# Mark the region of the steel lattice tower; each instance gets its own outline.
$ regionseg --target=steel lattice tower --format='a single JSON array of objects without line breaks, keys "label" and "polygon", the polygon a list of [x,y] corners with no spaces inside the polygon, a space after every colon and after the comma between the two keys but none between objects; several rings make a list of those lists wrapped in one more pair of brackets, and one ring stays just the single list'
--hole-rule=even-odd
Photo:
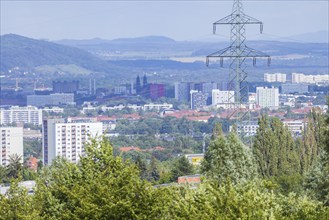
[{"label": "steel lattice tower", "polygon": [[253,59],[253,65],[257,64],[256,63],[256,58],[268,58],[267,64],[270,65],[270,56],[246,46],[245,42],[246,38],[245,31],[248,24],[260,24],[260,34],[263,30],[263,23],[260,21],[247,15],[243,11],[243,6],[241,0],[234,0],[233,7],[233,12],[229,15],[213,23],[213,32],[215,35],[217,25],[231,25],[230,46],[224,49],[218,51],[207,56],[206,59],[207,67],[209,64],[209,58],[219,58],[220,60],[221,67],[223,67],[223,59],[228,57],[231,61],[229,68],[229,78],[228,89],[234,91],[235,93],[234,97],[230,97],[229,100],[233,100],[234,98],[234,103],[229,106],[232,111],[229,117],[230,118],[234,117],[236,119],[237,123],[243,120],[246,120],[246,116],[249,111],[242,111],[242,102],[247,104],[248,100],[247,94],[243,91],[247,89],[246,81],[247,75],[246,69],[246,65],[245,61],[249,58]]}]

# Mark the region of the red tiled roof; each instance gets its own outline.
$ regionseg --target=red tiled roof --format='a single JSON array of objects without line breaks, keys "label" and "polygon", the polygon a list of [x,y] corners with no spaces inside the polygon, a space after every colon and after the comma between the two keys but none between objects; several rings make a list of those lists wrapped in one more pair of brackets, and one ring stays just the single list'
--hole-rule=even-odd
[{"label": "red tiled roof", "polygon": [[109,121],[116,120],[116,117],[101,116],[97,116],[97,121]]},{"label": "red tiled roof", "polygon": [[120,147],[119,150],[123,152],[134,151],[140,151],[142,150],[138,147],[130,146],[132,147]]},{"label": "red tiled roof", "polygon": [[210,113],[204,112],[200,112],[196,110],[179,110],[181,111],[176,111],[172,113],[171,113],[167,116],[177,117],[175,118],[180,118],[185,117],[190,120],[194,120],[197,117],[208,117],[208,118],[212,117]]},{"label": "red tiled roof", "polygon": [[27,162],[27,167],[34,170],[37,170],[38,164],[38,159],[34,157],[31,156],[27,161],[26,164]]}]

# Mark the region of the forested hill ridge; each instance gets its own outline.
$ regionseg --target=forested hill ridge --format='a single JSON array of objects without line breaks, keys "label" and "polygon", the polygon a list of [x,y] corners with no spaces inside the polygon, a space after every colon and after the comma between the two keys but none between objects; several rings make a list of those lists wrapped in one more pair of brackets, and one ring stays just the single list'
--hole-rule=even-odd
[{"label": "forested hill ridge", "polygon": [[1,63],[0,70],[3,71],[16,67],[31,68],[44,65],[75,65],[92,71],[101,72],[112,70],[114,66],[105,61],[96,57],[88,52],[74,47],[66,46],[43,40],[38,40],[14,34],[9,34],[7,35],[2,35],[0,40],[1,44]]},{"label": "forested hill ridge", "polygon": [[[98,38],[82,40],[67,39],[56,41],[56,43],[64,45],[77,47],[95,53],[100,51],[117,52],[153,52],[158,52],[152,55],[156,56],[159,54],[169,57],[172,55],[178,57],[183,55],[196,56],[205,56],[217,49],[223,48],[229,46],[229,41],[227,40],[212,38],[211,40],[189,41],[176,41],[170,38],[159,36],[144,36],[146,37],[128,38],[121,38],[110,40],[102,39]],[[299,54],[309,55],[328,56],[328,42],[315,43],[299,40],[294,41],[287,39],[285,40],[254,40],[248,41],[248,46],[269,53],[273,56],[276,55]]]},{"label": "forested hill ridge", "polygon": [[[86,40],[65,40],[54,42],[33,39],[13,34],[1,35],[1,60],[0,71],[5,73],[18,66],[30,73],[42,74],[43,78],[56,79],[60,75],[68,78],[75,77],[80,78],[91,74],[97,79],[108,85],[114,85],[118,83],[127,82],[141,73],[156,73],[156,82],[171,83],[192,78],[196,81],[203,81],[207,79],[212,82],[221,79],[226,80],[226,70],[213,63],[207,68],[205,64],[205,56],[217,50],[228,46],[229,42],[219,41],[177,41],[163,36],[153,36],[134,38],[126,38],[111,40],[96,39]],[[251,41],[247,44],[253,48],[264,52],[270,55],[272,59],[271,66],[267,67],[263,60],[257,60],[257,66],[249,76],[249,81],[259,81],[265,72],[281,72],[285,73],[300,72],[307,74],[326,74],[329,66],[328,56],[329,52],[328,43],[313,43],[266,41]],[[228,66],[225,61],[224,67]]]},{"label": "forested hill ridge", "polygon": [[[29,38],[22,36],[13,34],[1,35],[1,64],[0,68],[2,72],[15,67],[26,67],[31,68],[44,65],[66,65],[73,64],[92,71],[101,72],[112,72],[113,69],[119,71],[118,66],[125,68],[125,64],[119,63],[120,64],[106,62],[103,60],[150,60],[154,59],[165,60],[184,58],[189,57],[204,57],[218,49],[226,47],[229,42],[219,41],[206,42],[188,41],[176,41],[170,38],[159,36],[151,36],[135,38],[122,38],[111,40],[106,40],[97,38],[88,40],[62,40],[54,42]],[[328,43],[283,42],[277,41],[249,41],[249,46],[269,54],[275,59],[276,56],[290,56],[291,59],[296,59],[318,57],[324,57],[327,61],[328,55]],[[317,63],[313,60],[311,65],[323,64],[322,60]],[[185,62],[184,59],[180,62]],[[181,63],[176,64],[181,65]]]}]

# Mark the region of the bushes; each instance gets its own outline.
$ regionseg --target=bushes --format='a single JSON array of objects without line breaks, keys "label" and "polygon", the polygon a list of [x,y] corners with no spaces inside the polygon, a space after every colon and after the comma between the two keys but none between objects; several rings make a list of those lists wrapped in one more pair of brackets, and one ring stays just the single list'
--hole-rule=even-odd
[{"label": "bushes", "polygon": [[75,165],[61,159],[57,160],[49,167],[43,169],[42,175],[38,178],[35,194],[30,196],[26,191],[18,187],[17,180],[12,183],[11,190],[4,196],[0,196],[0,218],[5,219],[143,219],[324,219],[328,217],[329,210],[320,202],[312,200],[308,197],[290,193],[286,196],[274,191],[272,182],[257,179],[233,183],[228,178],[219,185],[219,181],[206,180],[197,188],[191,188],[187,185],[178,185],[156,188],[149,183],[140,179],[138,170],[136,166],[113,155],[112,148],[108,141],[104,140],[99,142],[95,141],[86,149],[86,156],[82,159],[80,164]]}]

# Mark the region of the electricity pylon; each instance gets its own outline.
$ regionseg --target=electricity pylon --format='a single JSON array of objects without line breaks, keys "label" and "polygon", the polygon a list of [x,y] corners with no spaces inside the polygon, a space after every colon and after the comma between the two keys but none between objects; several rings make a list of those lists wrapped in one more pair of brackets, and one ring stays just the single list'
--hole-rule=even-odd
[{"label": "electricity pylon", "polygon": [[[260,25],[260,34],[263,30],[263,23],[260,21],[247,15],[243,11],[243,6],[241,0],[234,0],[233,7],[233,12],[229,15],[213,23],[213,32],[215,35],[217,25],[231,25],[230,46],[211,54],[206,57],[206,64],[209,65],[209,58],[219,58],[221,67],[223,67],[223,59],[228,57],[231,61],[229,68],[229,77],[228,90],[233,90],[234,94],[229,99],[229,107],[232,111],[228,118],[234,117],[237,124],[244,120],[249,120],[245,117],[250,114],[248,103],[248,93],[244,91],[248,90],[246,83],[247,74],[246,69],[246,59],[251,58],[253,61],[253,65],[256,65],[256,58],[267,58],[268,65],[270,65],[270,56],[264,53],[248,47],[245,43],[246,37],[245,33],[247,24],[255,24]],[[244,111],[242,110],[242,106],[247,109]],[[241,104],[244,103],[244,106]]]}]

